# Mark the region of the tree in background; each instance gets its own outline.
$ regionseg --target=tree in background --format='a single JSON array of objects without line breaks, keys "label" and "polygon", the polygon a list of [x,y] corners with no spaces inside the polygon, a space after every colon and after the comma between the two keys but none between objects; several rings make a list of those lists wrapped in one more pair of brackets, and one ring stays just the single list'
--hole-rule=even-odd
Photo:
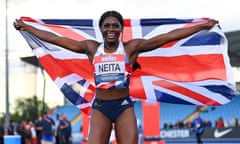
[{"label": "tree in background", "polygon": [[[38,97],[34,96],[30,98],[20,98],[16,99],[16,105],[15,103],[14,111],[11,115],[11,119],[15,121],[16,122],[21,122],[19,121],[24,120],[28,119],[32,121],[36,120],[41,115],[42,109],[42,101],[37,99],[37,98]],[[50,109],[48,105],[45,103],[44,102],[44,107],[47,112]]]}]

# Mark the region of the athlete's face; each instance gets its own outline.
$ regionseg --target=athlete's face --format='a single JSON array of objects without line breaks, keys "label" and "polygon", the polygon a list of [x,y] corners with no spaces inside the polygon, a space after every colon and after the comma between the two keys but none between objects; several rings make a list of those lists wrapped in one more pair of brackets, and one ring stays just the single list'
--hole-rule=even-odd
[{"label": "athlete's face", "polygon": [[100,28],[100,29],[102,33],[103,38],[105,42],[117,42],[119,38],[120,34],[122,31],[122,27],[119,21],[114,17],[110,17],[112,16],[108,17],[103,21],[103,22]]}]

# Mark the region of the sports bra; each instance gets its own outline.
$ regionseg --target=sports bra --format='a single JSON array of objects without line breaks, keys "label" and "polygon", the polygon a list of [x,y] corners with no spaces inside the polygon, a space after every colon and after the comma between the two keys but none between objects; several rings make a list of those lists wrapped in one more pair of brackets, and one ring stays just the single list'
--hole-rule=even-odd
[{"label": "sports bra", "polygon": [[105,53],[104,50],[104,46],[103,42],[98,48],[96,54],[95,54],[93,59],[94,71],[94,75],[96,88],[105,89],[122,88],[126,88],[129,86],[131,71],[132,73],[132,66],[130,63],[129,59],[126,55],[122,42],[120,42],[116,51],[112,53]]}]

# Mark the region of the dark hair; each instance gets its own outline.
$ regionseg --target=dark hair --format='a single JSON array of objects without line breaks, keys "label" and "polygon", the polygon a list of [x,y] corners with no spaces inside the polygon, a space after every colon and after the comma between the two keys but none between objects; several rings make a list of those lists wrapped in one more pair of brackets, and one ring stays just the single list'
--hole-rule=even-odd
[{"label": "dark hair", "polygon": [[113,10],[109,11],[104,12],[100,18],[99,22],[99,26],[100,28],[103,22],[106,18],[111,16],[116,18],[120,23],[123,28],[124,22],[123,24],[123,19],[122,15],[118,12]]}]

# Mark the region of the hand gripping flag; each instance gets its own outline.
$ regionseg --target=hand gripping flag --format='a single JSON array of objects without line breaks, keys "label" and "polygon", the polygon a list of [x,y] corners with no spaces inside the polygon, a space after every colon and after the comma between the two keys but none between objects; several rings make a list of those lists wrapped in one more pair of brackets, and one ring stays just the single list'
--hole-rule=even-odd
[{"label": "hand gripping flag", "polygon": [[[235,84],[232,71],[227,53],[227,40],[224,34],[218,25],[210,30],[204,30],[194,34],[186,38],[168,43],[163,46],[152,51],[140,54],[137,60],[141,67],[132,73],[130,87],[130,94],[133,98],[172,103],[198,105],[212,105],[216,106],[225,104],[231,101],[236,96]],[[73,52],[52,44],[43,41],[37,38],[33,35],[24,31],[20,31],[22,35],[33,50],[39,61],[43,67],[65,96],[70,101],[84,112],[89,113],[91,106],[91,102],[95,95],[95,89],[93,75],[93,68],[86,55]],[[98,28],[98,19],[34,19],[27,17],[20,18],[28,24],[43,30],[49,31],[61,36],[68,37],[79,41],[87,39],[92,39],[101,42],[102,38],[101,34]],[[203,22],[207,19],[164,19],[157,18],[153,19],[124,19],[123,42],[135,38],[142,38],[147,39],[157,35],[165,33],[177,28],[189,27]]]}]

